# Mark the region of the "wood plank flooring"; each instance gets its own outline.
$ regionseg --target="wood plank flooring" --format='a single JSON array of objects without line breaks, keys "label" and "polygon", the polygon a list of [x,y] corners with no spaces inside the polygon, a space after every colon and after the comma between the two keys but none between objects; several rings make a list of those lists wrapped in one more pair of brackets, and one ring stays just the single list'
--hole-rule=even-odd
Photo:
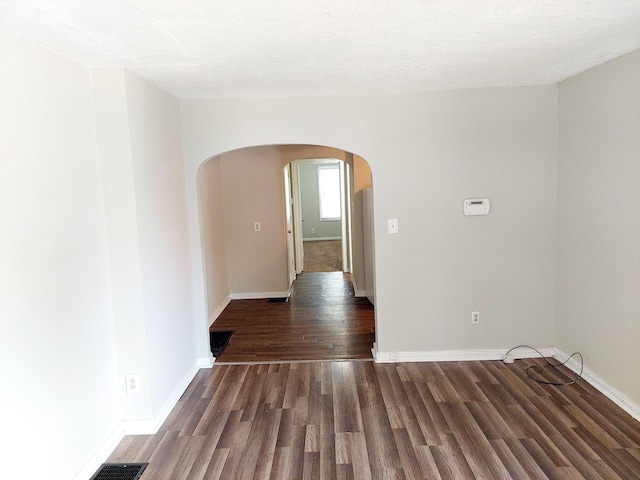
[{"label": "wood plank flooring", "polygon": [[[535,383],[524,373],[527,365],[544,363],[539,360],[521,360],[509,365],[499,361],[378,364],[367,361],[219,365],[200,370],[157,434],[125,437],[107,461],[114,462],[150,462],[141,480],[290,479],[631,479],[640,479],[640,424],[582,380],[573,386],[557,387]],[[573,374],[565,372],[547,377],[555,380]]]},{"label": "wood plank flooring", "polygon": [[213,324],[210,331],[234,330],[234,334],[227,346],[215,362],[247,362],[319,360],[372,359],[371,349],[375,340],[373,307],[366,298],[355,298],[349,275],[338,272],[322,273],[306,272],[298,276],[292,287],[290,300],[285,303],[272,303],[265,300],[233,300]]}]

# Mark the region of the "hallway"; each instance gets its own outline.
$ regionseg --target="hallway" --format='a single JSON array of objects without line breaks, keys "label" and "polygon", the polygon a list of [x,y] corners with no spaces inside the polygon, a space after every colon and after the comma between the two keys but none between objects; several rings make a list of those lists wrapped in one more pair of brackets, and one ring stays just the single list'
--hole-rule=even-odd
[{"label": "hallway", "polygon": [[374,308],[366,298],[355,298],[350,276],[341,272],[320,273],[308,272],[298,276],[292,287],[291,294],[288,302],[269,301],[265,299],[251,300],[233,300],[213,324],[210,331],[234,330],[234,334],[223,353],[216,359],[216,363],[259,362],[362,359],[372,359],[371,349],[375,338]]}]

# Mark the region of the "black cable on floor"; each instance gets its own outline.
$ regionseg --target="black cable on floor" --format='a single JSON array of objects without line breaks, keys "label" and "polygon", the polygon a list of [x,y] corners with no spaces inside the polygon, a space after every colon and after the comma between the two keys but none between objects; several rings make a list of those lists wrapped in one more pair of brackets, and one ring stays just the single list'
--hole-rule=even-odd
[{"label": "black cable on floor", "polygon": [[580,371],[575,379],[563,383],[557,382],[552,382],[533,377],[530,372],[534,370],[538,372],[542,371],[546,367],[538,365],[531,365],[526,370],[527,376],[538,383],[556,386],[566,386],[575,384],[582,376],[584,365],[584,360],[582,354],[579,352],[572,353],[564,362],[558,363],[550,362],[540,351],[533,347],[526,345],[520,345],[510,349],[504,356],[505,359],[513,350],[520,348],[528,348],[538,353],[542,359],[546,362],[548,366],[557,370],[559,366],[563,366],[574,356],[579,356],[581,365]]}]

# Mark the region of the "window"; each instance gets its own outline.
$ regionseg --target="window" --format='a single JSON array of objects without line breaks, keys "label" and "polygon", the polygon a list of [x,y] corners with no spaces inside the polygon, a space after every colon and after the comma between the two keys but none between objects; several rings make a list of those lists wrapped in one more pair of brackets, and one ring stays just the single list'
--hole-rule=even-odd
[{"label": "window", "polygon": [[339,165],[335,164],[333,165],[326,165],[318,166],[319,203],[321,221],[337,221],[341,220],[341,189]]}]

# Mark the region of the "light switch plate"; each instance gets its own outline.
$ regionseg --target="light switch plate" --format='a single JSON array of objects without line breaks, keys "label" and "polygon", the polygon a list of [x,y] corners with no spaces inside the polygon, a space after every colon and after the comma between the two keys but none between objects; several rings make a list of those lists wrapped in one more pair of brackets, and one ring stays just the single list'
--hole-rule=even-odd
[{"label": "light switch plate", "polygon": [[388,233],[391,234],[397,234],[398,232],[398,219],[388,219]]}]

